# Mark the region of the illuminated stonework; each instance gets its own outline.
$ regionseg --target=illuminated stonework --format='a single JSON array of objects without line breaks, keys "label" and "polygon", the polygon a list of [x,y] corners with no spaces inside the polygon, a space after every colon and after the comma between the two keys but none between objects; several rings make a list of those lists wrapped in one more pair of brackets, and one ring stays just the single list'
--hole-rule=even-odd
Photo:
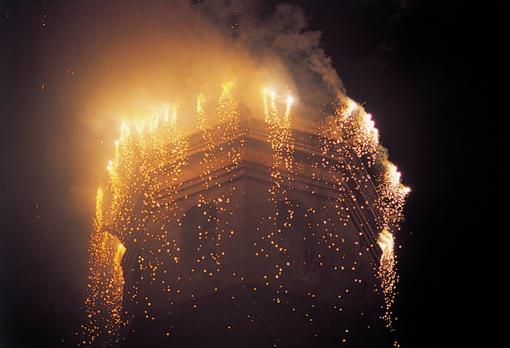
[{"label": "illuminated stonework", "polygon": [[379,136],[370,115],[352,101],[343,104],[320,125],[292,118],[292,97],[280,98],[273,91],[265,90],[262,96],[261,118],[237,104],[230,84],[226,84],[214,110],[206,110],[203,95],[197,101],[198,130],[184,136],[176,125],[177,110],[167,107],[144,124],[124,125],[115,148],[115,157],[108,166],[109,178],[108,188],[99,192],[91,244],[91,271],[83,345],[122,344],[129,346],[322,346],[326,345],[387,346],[393,339],[385,326],[391,328],[396,281],[393,231],[397,231],[408,189],[401,185],[399,173],[386,159],[380,161]]}]

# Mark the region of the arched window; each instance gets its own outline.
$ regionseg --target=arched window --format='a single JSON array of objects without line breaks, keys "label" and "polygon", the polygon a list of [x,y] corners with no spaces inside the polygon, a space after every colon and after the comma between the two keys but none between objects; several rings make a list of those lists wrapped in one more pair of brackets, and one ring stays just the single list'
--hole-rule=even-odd
[{"label": "arched window", "polygon": [[210,204],[200,204],[193,207],[188,211],[183,219],[181,240],[182,258],[183,266],[187,272],[194,278],[209,274],[215,266],[215,261],[217,238],[217,210],[215,206]]},{"label": "arched window", "polygon": [[315,256],[315,237],[313,231],[313,218],[309,209],[300,202],[287,200],[280,202],[278,206],[277,233],[279,246],[283,247],[286,260],[290,267],[294,275],[303,277],[308,272],[312,269]]}]

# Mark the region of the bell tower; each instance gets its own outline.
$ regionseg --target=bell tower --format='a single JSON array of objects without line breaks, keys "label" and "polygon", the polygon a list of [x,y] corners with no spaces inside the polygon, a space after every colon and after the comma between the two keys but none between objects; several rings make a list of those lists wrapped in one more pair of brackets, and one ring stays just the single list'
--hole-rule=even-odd
[{"label": "bell tower", "polygon": [[338,151],[336,141],[316,125],[302,121],[290,122],[286,116],[276,117],[268,113],[265,120],[254,117],[244,108],[236,117],[224,120],[219,126],[202,129],[168,145],[169,160],[148,175],[153,194],[138,197],[141,227],[123,240],[126,250],[122,259],[124,282],[122,316],[125,323],[121,332],[121,345],[128,347],[176,346],[181,347],[257,347],[336,346],[369,347],[388,346],[389,337],[383,321],[383,296],[377,274],[381,250],[377,243],[378,217],[375,207],[378,195],[365,163],[348,150]]}]

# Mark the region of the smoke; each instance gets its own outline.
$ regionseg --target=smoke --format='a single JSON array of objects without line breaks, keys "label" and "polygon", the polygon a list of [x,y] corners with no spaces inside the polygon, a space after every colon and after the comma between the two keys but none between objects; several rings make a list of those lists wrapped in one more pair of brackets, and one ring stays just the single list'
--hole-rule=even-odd
[{"label": "smoke", "polygon": [[[292,5],[278,5],[276,11],[270,21],[269,32],[273,34],[272,46],[285,60],[292,59],[293,65],[297,65],[302,64],[312,72],[318,74],[321,78],[325,86],[332,95],[339,98],[345,93],[342,83],[336,71],[332,65],[331,58],[326,55],[320,44],[322,32],[318,31],[307,31],[307,24],[303,9]],[[322,85],[312,86],[321,89]],[[295,76],[298,81],[301,76]]]},{"label": "smoke", "polygon": [[[76,204],[83,209],[82,193],[87,192],[87,201],[93,202],[93,187],[105,175],[104,165],[110,158],[114,139],[118,137],[121,121],[141,118],[150,114],[163,103],[178,105],[178,124],[183,129],[196,129],[195,105],[197,96],[202,93],[205,97],[205,110],[213,111],[223,83],[233,81],[238,99],[252,115],[262,117],[262,90],[269,85],[284,99],[290,93],[296,101],[293,114],[298,118],[321,119],[323,107],[343,97],[345,93],[342,83],[321,45],[321,32],[309,29],[304,11],[297,6],[285,4],[267,8],[254,1],[210,1],[192,2],[171,0],[144,2],[90,2],[51,4],[48,10],[48,24],[45,28],[50,34],[41,44],[43,59],[38,62],[45,75],[40,82],[42,93],[48,96],[48,104],[56,108],[48,118],[54,120],[58,117],[73,148],[65,147],[81,156],[66,163],[64,169],[79,173],[78,180],[91,179],[73,188]],[[62,137],[49,139],[50,147],[62,148]]]},{"label": "smoke", "polygon": [[[342,83],[320,44],[321,32],[309,30],[305,12],[296,6],[284,5],[268,8],[255,1],[207,1],[193,2],[172,0],[141,2],[50,2],[33,5],[27,26],[21,17],[17,23],[21,41],[26,41],[27,54],[12,80],[22,79],[27,102],[19,101],[18,107],[33,140],[29,142],[33,161],[37,161],[38,171],[26,164],[26,181],[34,184],[25,189],[26,194],[11,194],[15,199],[24,200],[30,195],[30,205],[38,208],[34,215],[52,216],[43,222],[38,222],[39,236],[45,240],[49,249],[59,250],[64,259],[74,258],[83,270],[75,273],[68,264],[55,261],[55,265],[76,282],[75,294],[81,294],[86,268],[86,242],[98,183],[105,182],[107,161],[111,158],[122,121],[140,118],[151,113],[164,102],[179,106],[177,120],[179,127],[195,129],[195,108],[197,95],[204,94],[206,112],[213,111],[223,83],[233,80],[236,97],[253,116],[263,117],[262,94],[264,87],[271,86],[284,101],[289,93],[294,96],[293,114],[297,117],[320,119],[322,106],[332,102],[344,93]],[[18,67],[14,58],[9,62],[11,69]],[[38,21],[44,19],[44,26]]]},{"label": "smoke", "polygon": [[323,107],[341,98],[345,92],[340,79],[321,45],[321,32],[309,29],[306,15],[301,8],[286,4],[267,8],[255,1],[202,1],[198,2],[170,0],[143,2],[82,2],[50,3],[42,5],[44,26],[38,27],[32,49],[34,58],[30,82],[37,95],[32,110],[27,110],[27,114],[36,114],[45,151],[45,163],[54,170],[51,174],[67,186],[61,199],[67,201],[70,195],[76,211],[88,215],[93,207],[95,186],[106,177],[106,163],[111,159],[114,141],[118,136],[122,121],[143,118],[163,104],[178,105],[177,124],[183,129],[196,129],[195,105],[198,94],[205,95],[205,112],[213,111],[223,83],[233,80],[235,94],[246,110],[254,116],[262,117],[262,90],[269,85],[283,100],[291,93],[295,100],[293,111],[296,118],[321,119]]},{"label": "smoke", "polygon": [[240,43],[243,48],[248,50],[252,56],[259,61],[277,61],[284,66],[292,78],[294,91],[303,102],[301,106],[305,108],[308,117],[321,117],[317,113],[321,106],[336,100],[342,100],[345,96],[345,89],[335,69],[332,65],[332,61],[321,46],[322,32],[308,29],[308,22],[303,9],[295,5],[285,4],[277,5],[274,10],[266,13],[254,2],[238,1],[232,1],[227,5],[217,6],[216,2],[206,1],[200,4],[205,9],[203,13],[213,24],[224,28],[224,35],[233,37],[233,41]]},{"label": "smoke", "polygon": [[[320,119],[322,106],[333,102],[344,93],[342,83],[321,46],[321,32],[310,30],[304,10],[292,5],[265,6],[256,1],[211,1],[160,0],[141,2],[106,2],[102,1],[13,3],[3,23],[6,29],[2,36],[3,57],[2,74],[8,77],[3,99],[9,107],[5,122],[6,135],[3,139],[6,149],[12,149],[9,160],[7,203],[13,207],[12,230],[16,232],[18,244],[8,250],[12,258],[6,257],[22,271],[17,272],[21,284],[24,273],[35,274],[34,286],[23,287],[29,289],[45,287],[41,303],[58,303],[60,293],[67,293],[74,305],[59,309],[67,319],[67,311],[79,309],[87,271],[87,243],[97,184],[105,182],[107,161],[111,159],[122,121],[145,117],[163,103],[179,105],[177,125],[194,129],[196,97],[204,94],[206,111],[213,111],[223,83],[233,80],[236,97],[254,117],[262,116],[262,89],[271,85],[284,100],[290,92],[294,97],[293,113],[296,117]],[[35,252],[18,262],[20,251],[27,248]],[[33,265],[46,267],[39,272],[33,272]]]},{"label": "smoke", "polygon": [[195,98],[202,92],[211,105],[221,88],[221,83],[234,80],[239,99],[255,116],[260,115],[261,90],[266,86],[270,86],[283,96],[290,93],[297,98],[298,116],[315,119],[321,117],[321,107],[343,97],[345,93],[341,80],[321,45],[321,32],[309,30],[305,12],[297,6],[284,4],[268,11],[256,2],[242,1],[219,2],[207,0],[197,3],[178,1],[139,3],[101,3],[101,7],[83,5],[69,17],[69,37],[64,44],[77,53],[72,58],[75,72],[81,76],[80,96],[85,102],[86,114],[81,118],[97,129],[112,128],[112,118],[117,126],[122,119],[137,117],[152,112],[151,108],[163,102],[179,104],[181,127],[193,126]]}]

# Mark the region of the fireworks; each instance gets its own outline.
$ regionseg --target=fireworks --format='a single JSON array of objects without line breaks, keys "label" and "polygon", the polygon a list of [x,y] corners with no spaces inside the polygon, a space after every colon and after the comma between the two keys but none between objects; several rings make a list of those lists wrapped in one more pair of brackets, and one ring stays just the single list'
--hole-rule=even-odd
[{"label": "fireworks", "polygon": [[121,265],[121,259],[126,249],[116,237],[104,230],[105,215],[104,200],[104,191],[99,187],[96,196],[96,210],[89,248],[90,252],[89,265],[90,269],[88,289],[88,295],[85,303],[87,307],[86,314],[88,321],[82,326],[86,339],[80,342],[84,345],[91,345],[104,332],[110,333],[107,341],[114,343],[118,341],[118,331],[123,324],[121,317],[122,303],[122,295],[124,280]]},{"label": "fireworks", "polygon": [[[272,201],[276,203],[276,194],[285,195],[285,182],[291,179],[289,174],[292,172],[293,146],[292,132],[290,119],[293,96],[287,95],[285,111],[283,115],[279,112],[277,105],[277,94],[274,90],[266,88],[263,95],[263,101],[266,126],[268,130],[268,139],[273,150],[273,161],[271,175],[274,180],[274,184],[270,191]],[[283,168],[287,173],[285,178],[282,172]]]},{"label": "fireworks", "polygon": [[395,291],[398,280],[398,277],[396,273],[396,263],[394,251],[394,236],[385,228],[378,236],[377,242],[382,251],[378,275],[381,280],[381,285],[384,296],[384,313],[382,317],[386,322],[387,327],[391,328],[393,319],[391,310],[395,299]]},{"label": "fireworks", "polygon": [[[190,144],[191,137],[184,136],[178,125],[178,104],[163,104],[150,117],[123,123],[120,128],[120,138],[115,142],[113,159],[107,163],[108,182],[106,188],[98,190],[90,244],[90,270],[87,299],[87,322],[83,325],[84,345],[90,345],[99,339],[114,343],[121,339],[121,331],[134,318],[132,311],[141,309],[146,320],[158,320],[155,308],[171,305],[179,298],[196,299],[200,290],[183,286],[183,282],[221,278],[223,262],[230,245],[241,232],[235,226],[242,196],[246,194],[235,182],[235,171],[243,166],[246,135],[232,81],[222,85],[221,92],[213,108],[206,96],[199,94],[196,100],[196,116],[200,138],[199,145]],[[394,235],[402,218],[403,208],[409,189],[401,184],[398,169],[388,161],[377,163],[380,153],[379,134],[371,115],[352,100],[341,103],[335,112],[305,138],[293,128],[294,97],[266,87],[262,94],[260,111],[264,118],[265,142],[271,152],[266,200],[272,207],[272,214],[259,216],[256,230],[261,234],[253,240],[253,255],[265,264],[264,269],[273,269],[252,281],[275,290],[274,303],[290,305],[286,297],[292,290],[289,286],[288,279],[304,279],[310,283],[317,283],[321,272],[342,273],[349,269],[353,275],[353,285],[338,291],[334,311],[342,312],[342,302],[351,289],[360,287],[364,254],[378,244],[381,254],[377,275],[380,279],[384,300],[384,319],[390,328],[397,281],[394,250]],[[307,206],[291,198],[298,180],[302,190],[316,196],[318,189],[325,198],[319,206]],[[347,265],[346,248],[358,248],[358,259]],[[182,206],[191,195],[197,206],[186,211]],[[196,175],[188,170],[191,160],[199,164],[200,170]],[[354,236],[341,232],[352,227],[359,232]],[[308,295],[313,302],[319,300],[311,289]],[[246,281],[246,276],[232,272],[233,277]],[[142,290],[145,281],[151,284],[152,290]],[[185,236],[172,231],[190,229]],[[305,318],[313,323],[313,317],[307,311]],[[369,226],[375,226],[379,231],[372,231]],[[136,276],[123,274],[127,270]]]}]

